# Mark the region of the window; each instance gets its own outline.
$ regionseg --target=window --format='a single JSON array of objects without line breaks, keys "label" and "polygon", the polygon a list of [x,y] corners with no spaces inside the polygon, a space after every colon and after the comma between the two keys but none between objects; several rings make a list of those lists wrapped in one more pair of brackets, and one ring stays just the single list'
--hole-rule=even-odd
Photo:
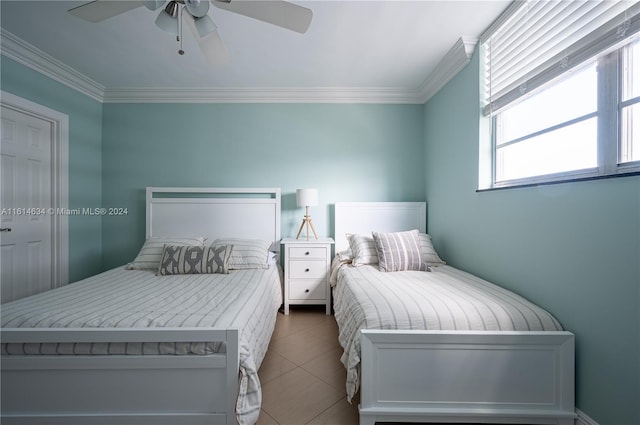
[{"label": "window", "polygon": [[597,167],[597,75],[595,63],[585,69],[567,76],[557,83],[552,83],[549,88],[525,100],[495,116],[495,183],[537,176]]},{"label": "window", "polygon": [[[491,155],[481,155],[481,161],[490,158],[491,166],[480,163],[481,172],[491,172],[491,178],[479,178],[488,183],[486,188],[512,186],[640,172],[640,42],[633,36],[640,28],[640,6],[634,2],[549,2],[530,0],[510,8],[481,40],[484,56],[485,87],[483,112],[491,119]],[[575,22],[560,30],[557,22],[564,22],[569,15]],[[579,20],[585,15],[586,23]]]},{"label": "window", "polygon": [[621,141],[619,162],[623,163],[640,161],[640,42],[635,42],[623,50],[623,66],[621,116]]}]

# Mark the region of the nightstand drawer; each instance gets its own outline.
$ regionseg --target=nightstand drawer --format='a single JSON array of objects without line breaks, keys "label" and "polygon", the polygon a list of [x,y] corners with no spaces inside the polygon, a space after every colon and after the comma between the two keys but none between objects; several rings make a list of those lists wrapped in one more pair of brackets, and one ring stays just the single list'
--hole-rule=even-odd
[{"label": "nightstand drawer", "polygon": [[289,298],[293,300],[326,300],[326,289],[327,287],[325,278],[319,279],[291,280],[289,286]]},{"label": "nightstand drawer", "polygon": [[289,261],[289,275],[291,279],[301,278],[305,279],[320,278],[327,278],[327,265],[326,261],[309,260],[311,261]]},{"label": "nightstand drawer", "polygon": [[326,259],[327,253],[327,248],[323,247],[290,247],[289,250],[289,258],[294,259]]}]

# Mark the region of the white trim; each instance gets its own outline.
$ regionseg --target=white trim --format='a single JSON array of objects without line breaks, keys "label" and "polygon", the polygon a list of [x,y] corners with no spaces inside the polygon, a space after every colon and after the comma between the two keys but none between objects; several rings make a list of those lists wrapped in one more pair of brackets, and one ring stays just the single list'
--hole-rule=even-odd
[{"label": "white trim", "polygon": [[577,417],[575,421],[575,425],[599,425],[596,421],[589,417],[589,416],[579,409],[576,409],[576,411]]},{"label": "white trim", "polygon": [[[4,91],[0,91],[0,103],[50,122],[52,126],[52,140],[53,144],[52,159],[52,168],[54,179],[52,197],[52,208],[68,209],[69,205],[69,177],[68,173],[69,163],[69,119],[67,115]],[[55,247],[52,251],[53,274],[52,285],[53,288],[68,284],[69,240],[68,216],[64,214],[57,214],[53,216],[54,223],[52,236]]]},{"label": "white trim", "polygon": [[214,87],[166,88],[106,87],[4,29],[0,29],[0,49],[3,55],[11,59],[102,103],[348,103],[385,104],[423,104],[468,64],[473,53],[477,40],[463,37],[459,40],[418,88],[410,89],[395,87],[382,88],[368,87],[357,88],[349,87],[319,87],[303,88],[281,87],[268,88],[262,87],[242,87],[226,88]]},{"label": "white trim", "polygon": [[4,29],[0,29],[0,48],[4,56],[11,59],[61,83],[99,102],[103,102],[103,98],[105,87],[71,67],[58,60],[41,50]]},{"label": "white trim", "polygon": [[413,90],[398,88],[365,88],[331,87],[294,88],[286,87],[241,87],[223,88],[219,87],[169,88],[143,88],[106,88],[104,96],[104,103],[373,103],[396,104],[420,104],[424,103],[420,96]]},{"label": "white trim", "polygon": [[418,97],[421,103],[425,103],[452,79],[456,75],[470,63],[472,57],[478,40],[475,38],[461,37],[454,45],[436,67],[426,78],[418,90]]}]

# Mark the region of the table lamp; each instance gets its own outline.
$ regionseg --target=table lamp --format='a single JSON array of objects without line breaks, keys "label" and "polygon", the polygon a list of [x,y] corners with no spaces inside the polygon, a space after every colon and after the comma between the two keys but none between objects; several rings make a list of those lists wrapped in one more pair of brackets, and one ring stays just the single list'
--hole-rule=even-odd
[{"label": "table lamp", "polygon": [[317,206],[318,202],[318,193],[317,189],[297,189],[296,195],[297,205],[299,207],[306,207],[306,212],[301,225],[297,234],[296,239],[299,239],[301,233],[304,227],[306,230],[306,239],[309,240],[309,226],[313,232],[315,239],[318,239],[316,232],[313,226],[312,220],[309,214],[309,206]]}]

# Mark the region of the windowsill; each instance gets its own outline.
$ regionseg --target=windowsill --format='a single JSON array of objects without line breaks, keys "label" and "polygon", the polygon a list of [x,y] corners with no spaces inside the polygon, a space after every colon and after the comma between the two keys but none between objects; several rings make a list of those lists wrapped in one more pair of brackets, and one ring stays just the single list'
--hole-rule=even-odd
[{"label": "windowsill", "polygon": [[536,182],[516,184],[479,189],[476,190],[477,193],[483,192],[487,192],[521,188],[533,187],[550,185],[597,180],[609,179],[614,178],[636,176],[640,176],[640,170],[636,171],[632,171],[614,174],[583,177],[569,178],[561,180]]}]

